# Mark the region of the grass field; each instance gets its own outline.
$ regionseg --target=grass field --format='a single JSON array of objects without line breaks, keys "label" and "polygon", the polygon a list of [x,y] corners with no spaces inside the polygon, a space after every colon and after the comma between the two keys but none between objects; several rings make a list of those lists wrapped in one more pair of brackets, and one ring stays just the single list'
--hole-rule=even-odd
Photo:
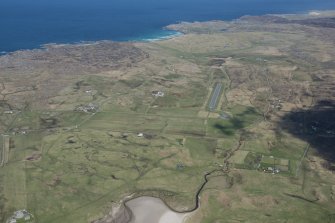
[{"label": "grass field", "polygon": [[249,151],[244,151],[240,150],[240,151],[235,152],[233,156],[230,159],[231,162],[237,164],[244,164],[244,161],[249,153]]},{"label": "grass field", "polygon": [[265,168],[269,167],[276,168],[282,171],[289,171],[290,167],[288,166],[290,165],[289,160],[285,159],[276,158],[272,156],[263,156],[261,162],[261,168]]},{"label": "grass field", "polygon": [[[190,33],[174,39],[150,43],[134,43],[135,48],[149,54],[138,61],[120,62],[112,67],[93,65],[84,69],[70,64],[60,71],[56,61],[36,69],[32,64],[25,84],[20,77],[26,70],[4,68],[1,79],[12,93],[26,84],[37,84],[32,93],[9,94],[1,106],[1,112],[9,110],[7,103],[11,103],[13,114],[2,115],[0,119],[0,130],[9,137],[0,137],[1,150],[0,159],[7,163],[0,168],[0,222],[4,222],[15,210],[26,209],[33,214],[36,223],[92,222],[106,215],[113,206],[130,194],[161,197],[170,207],[178,211],[187,211],[195,207],[195,196],[204,181],[204,175],[214,170],[200,194],[200,207],[188,221],[194,223],[252,222],[332,222],[334,212],[334,181],[333,172],[325,167],[330,165],[313,147],[305,154],[306,142],[280,125],[286,115],[298,109],[309,109],[321,88],[318,83],[332,76],[331,62],[334,47],[324,47],[323,41],[311,36],[317,27],[310,29],[306,26],[302,28],[289,24],[275,24],[276,30],[285,30],[285,35],[275,31],[265,22],[264,26],[251,22],[250,31],[246,24],[232,23],[233,32],[219,32]],[[213,87],[218,81],[223,84],[218,106],[212,113],[206,112]],[[259,171],[260,165],[265,168],[276,166],[283,170],[278,175]],[[188,30],[210,30],[214,28],[196,23],[180,25],[192,26]],[[90,111],[78,111],[78,107],[93,106],[97,108]],[[164,91],[164,97],[153,97],[152,91]],[[297,132],[306,127],[303,123],[298,123]],[[299,43],[302,37],[308,39],[303,43]],[[12,82],[5,82],[12,77]]]}]

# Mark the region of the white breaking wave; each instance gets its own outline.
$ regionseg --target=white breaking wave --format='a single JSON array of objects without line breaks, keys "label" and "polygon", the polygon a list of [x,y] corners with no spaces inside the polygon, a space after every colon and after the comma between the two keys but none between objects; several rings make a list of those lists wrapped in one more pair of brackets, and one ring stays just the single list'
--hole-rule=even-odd
[{"label": "white breaking wave", "polygon": [[177,37],[183,35],[182,33],[178,32],[175,33],[166,35],[164,35],[155,37],[151,37],[139,39],[140,41],[149,42],[160,41],[169,39]]}]

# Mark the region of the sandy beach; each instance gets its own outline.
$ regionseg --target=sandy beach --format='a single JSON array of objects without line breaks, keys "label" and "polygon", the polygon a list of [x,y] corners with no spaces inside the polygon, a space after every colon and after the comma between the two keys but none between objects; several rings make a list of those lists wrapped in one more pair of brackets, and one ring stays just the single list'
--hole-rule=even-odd
[{"label": "sandy beach", "polygon": [[127,202],[126,205],[129,207],[133,214],[133,217],[130,223],[183,223],[185,219],[188,214],[176,213],[171,210],[165,205],[163,201],[157,198],[149,197],[140,197]]}]

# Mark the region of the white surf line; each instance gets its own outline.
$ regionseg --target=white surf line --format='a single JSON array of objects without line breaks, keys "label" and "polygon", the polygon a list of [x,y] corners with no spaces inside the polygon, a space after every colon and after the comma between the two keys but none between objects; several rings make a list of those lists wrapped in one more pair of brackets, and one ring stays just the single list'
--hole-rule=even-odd
[{"label": "white surf line", "polygon": [[313,16],[317,16],[321,15],[321,13],[316,11],[312,11],[308,13],[309,15]]},{"label": "white surf line", "polygon": [[175,38],[183,35],[183,33],[179,32],[178,32],[174,34],[165,35],[156,37],[156,38],[154,37],[144,38],[141,40],[139,41],[149,42],[153,42],[167,40]]}]

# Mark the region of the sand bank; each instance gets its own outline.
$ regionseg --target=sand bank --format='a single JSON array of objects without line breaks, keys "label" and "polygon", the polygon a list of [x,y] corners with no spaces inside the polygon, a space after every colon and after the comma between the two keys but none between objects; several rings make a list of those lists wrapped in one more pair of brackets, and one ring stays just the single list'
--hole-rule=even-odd
[{"label": "sand bank", "polygon": [[144,196],[144,197],[137,198],[126,202],[126,206],[128,206],[132,212],[133,216],[130,223],[183,223],[188,214],[177,213],[169,209],[163,201],[157,198],[149,197]]}]

